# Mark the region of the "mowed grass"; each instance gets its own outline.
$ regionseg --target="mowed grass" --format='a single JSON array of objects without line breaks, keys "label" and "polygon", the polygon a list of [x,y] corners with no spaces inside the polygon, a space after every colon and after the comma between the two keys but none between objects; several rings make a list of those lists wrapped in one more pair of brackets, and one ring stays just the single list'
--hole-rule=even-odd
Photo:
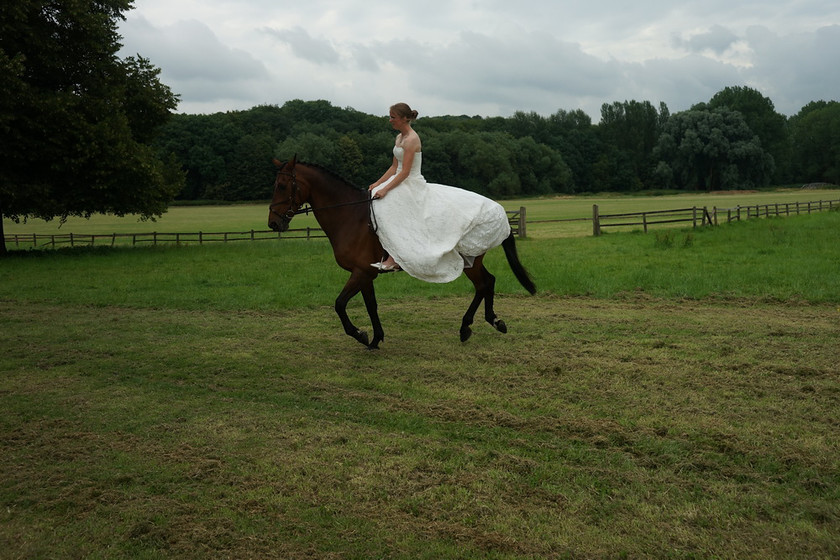
[{"label": "mowed grass", "polygon": [[[469,343],[458,343],[458,324],[471,295],[466,281],[439,286],[392,274],[376,281],[386,338],[381,351],[369,352],[344,334],[330,306],[347,276],[334,265],[327,242],[290,240],[205,246],[20,252],[0,263],[0,544],[4,557],[175,558],[831,558],[840,556],[840,445],[837,441],[838,369],[840,326],[840,212],[754,221],[715,228],[519,241],[520,256],[542,290],[535,298],[523,294],[497,249],[487,259],[498,280],[497,311],[511,329],[506,336],[479,322]],[[355,300],[350,314],[367,329],[363,305]]]}]

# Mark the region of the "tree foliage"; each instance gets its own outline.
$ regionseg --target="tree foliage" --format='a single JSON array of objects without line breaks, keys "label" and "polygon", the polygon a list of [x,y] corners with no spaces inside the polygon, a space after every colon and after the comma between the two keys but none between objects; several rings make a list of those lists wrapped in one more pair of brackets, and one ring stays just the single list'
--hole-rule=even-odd
[{"label": "tree foliage", "polygon": [[[649,101],[639,102],[634,100],[601,105],[601,121],[598,128],[603,144],[611,148],[599,159],[601,167],[606,167],[601,172],[601,181],[609,181],[611,177],[619,177],[619,185],[624,184],[631,190],[639,190],[649,183],[653,167],[653,151],[663,126],[669,117],[666,105],[661,104],[659,113]],[[618,187],[611,190],[625,190]]]},{"label": "tree foliage", "polygon": [[793,161],[797,164],[795,170],[798,176],[809,178],[809,182],[823,182],[840,184],[840,103],[820,101],[805,106],[791,121]]},{"label": "tree foliage", "polygon": [[[707,103],[700,103],[688,111],[671,115],[666,105],[632,100],[603,105],[598,125],[582,110],[560,110],[547,117],[519,110],[510,117],[448,116],[424,117],[414,123],[423,140],[423,174],[431,181],[460,186],[495,198],[606,191],[624,192],[658,188],[679,189],[740,189],[764,187],[779,179],[778,166],[783,164],[788,181],[834,180],[829,161],[840,143],[831,133],[831,111],[822,112],[829,104],[815,104],[789,122],[775,111],[772,102],[753,89],[724,88]],[[324,165],[361,187],[373,182],[390,164],[394,133],[384,118],[332,106],[329,102],[292,100],[281,106],[265,105],[248,110],[206,115],[176,115],[165,127],[158,146],[164,151],[176,153],[188,176],[182,198],[263,199],[270,195],[271,182],[259,162],[251,165],[252,176],[235,170],[245,168],[238,158],[261,157],[271,142],[274,156],[282,160],[293,157]],[[806,135],[820,126],[819,145],[834,146],[816,153]],[[263,139],[260,149],[242,150],[240,139],[253,136]]]},{"label": "tree foliage", "polygon": [[773,159],[761,146],[760,140],[748,127],[741,113],[722,107],[717,109],[694,109],[673,115],[667,122],[659,139],[655,152],[659,160],[656,170],[658,178],[663,186],[687,189],[716,190],[723,188],[754,188],[768,185],[773,169]]},{"label": "tree foliage", "polygon": [[158,78],[159,71],[141,56],[120,60],[116,54],[120,46],[115,25],[132,3],[128,0],[75,1],[71,0],[18,0],[4,3],[0,11],[0,95],[0,114],[2,167],[0,171],[0,215],[16,220],[34,217],[49,219],[71,215],[88,216],[97,212],[118,214],[135,213],[145,217],[160,215],[180,187],[181,175],[177,162],[161,157],[150,144],[158,127],[168,119],[178,99]]},{"label": "tree foliage", "polygon": [[750,129],[759,139],[761,144],[774,161],[774,172],[771,180],[777,183],[783,183],[791,180],[787,119],[776,111],[772,101],[755,89],[744,86],[725,87],[713,96],[707,106],[711,109],[726,107],[741,114],[745,122]]}]

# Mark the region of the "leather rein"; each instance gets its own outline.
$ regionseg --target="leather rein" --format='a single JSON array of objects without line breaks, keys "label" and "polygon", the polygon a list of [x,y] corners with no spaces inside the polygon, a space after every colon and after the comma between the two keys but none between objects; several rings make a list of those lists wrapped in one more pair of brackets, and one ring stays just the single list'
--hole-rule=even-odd
[{"label": "leather rein", "polygon": [[[290,221],[295,215],[304,214],[308,215],[310,212],[360,204],[369,204],[374,200],[368,191],[368,199],[346,202],[317,208],[313,208],[310,204],[304,207],[295,209],[299,205],[297,201],[299,193],[299,188],[296,179],[296,170],[290,171],[278,171],[277,175],[285,175],[291,177],[291,192],[289,198],[269,205],[270,212],[280,217]],[[275,209],[278,206],[288,204],[289,208],[285,213],[281,214]]]}]

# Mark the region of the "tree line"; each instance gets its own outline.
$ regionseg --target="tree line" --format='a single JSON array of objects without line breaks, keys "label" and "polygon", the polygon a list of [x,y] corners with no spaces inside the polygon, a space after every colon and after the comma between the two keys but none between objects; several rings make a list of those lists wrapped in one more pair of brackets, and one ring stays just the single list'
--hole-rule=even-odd
[{"label": "tree line", "polygon": [[[560,110],[548,116],[519,111],[508,117],[454,116],[421,117],[414,125],[423,138],[423,174],[429,181],[455,185],[495,198],[610,191],[755,189],[775,185],[820,182],[840,184],[840,102],[811,102],[790,119],[776,112],[772,101],[753,88],[733,85],[684,112],[670,114],[666,105],[634,100],[604,104],[597,125],[583,110]],[[155,143],[162,155],[175,157],[185,172],[185,184],[177,198],[188,200],[205,199],[229,201],[263,199],[269,196],[274,174],[271,158],[286,159],[293,157],[329,168],[356,185],[367,186],[390,165],[394,133],[385,118],[331,105],[329,101],[292,100],[280,105],[261,105],[248,110],[202,115],[178,114],[165,123]]]}]

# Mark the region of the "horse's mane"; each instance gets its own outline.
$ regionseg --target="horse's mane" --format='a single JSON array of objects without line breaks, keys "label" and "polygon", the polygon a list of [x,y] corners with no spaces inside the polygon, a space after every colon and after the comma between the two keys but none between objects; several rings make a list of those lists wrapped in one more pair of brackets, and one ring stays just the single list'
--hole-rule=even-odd
[{"label": "horse's mane", "polygon": [[297,165],[304,165],[319,171],[329,176],[338,181],[343,183],[347,186],[354,190],[361,191],[367,190],[352,183],[341,176],[335,172],[319,164],[310,163],[300,161],[302,162],[297,162]]}]

